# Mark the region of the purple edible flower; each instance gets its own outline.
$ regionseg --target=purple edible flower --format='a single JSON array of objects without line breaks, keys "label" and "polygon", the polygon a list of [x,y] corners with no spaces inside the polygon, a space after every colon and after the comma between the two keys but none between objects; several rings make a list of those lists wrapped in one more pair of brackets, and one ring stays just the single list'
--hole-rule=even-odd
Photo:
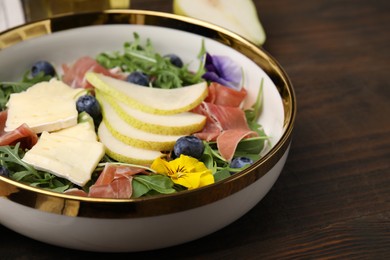
[{"label": "purple edible flower", "polygon": [[238,91],[241,89],[242,73],[241,67],[238,66],[231,58],[226,56],[212,55],[206,52],[206,60],[205,65],[206,73],[201,77],[206,80],[219,83],[227,87],[232,88]]}]

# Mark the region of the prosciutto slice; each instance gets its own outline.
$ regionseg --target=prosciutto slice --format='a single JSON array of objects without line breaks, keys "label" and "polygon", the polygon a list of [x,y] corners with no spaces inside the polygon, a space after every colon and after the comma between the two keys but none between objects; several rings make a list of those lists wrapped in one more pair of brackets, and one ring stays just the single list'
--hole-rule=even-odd
[{"label": "prosciutto slice", "polygon": [[223,158],[229,161],[233,158],[234,153],[238,144],[243,138],[256,136],[257,134],[248,127],[244,111],[237,107],[223,106],[205,102],[204,102],[194,109],[194,112],[207,116],[206,124],[202,131],[194,134],[200,139],[208,141],[216,141],[218,149]]},{"label": "prosciutto slice", "polygon": [[84,88],[89,89],[94,87],[85,79],[85,74],[88,72],[94,72],[104,74],[104,75],[120,79],[124,79],[123,75],[119,73],[114,73],[100,65],[96,60],[90,57],[86,56],[79,59],[71,66],[64,64],[62,65],[63,73],[64,71],[62,81],[70,86],[74,88]]},{"label": "prosciutto slice", "polygon": [[257,136],[256,132],[249,130],[249,131],[245,129],[230,129],[232,130],[227,130],[222,132],[218,137],[217,140],[217,144],[218,150],[222,157],[226,159],[227,161],[231,161],[232,159],[238,144],[241,140],[247,137]]},{"label": "prosciutto slice", "polygon": [[84,191],[80,189],[76,188],[71,188],[73,189],[69,189],[64,192],[64,194],[73,195],[77,196],[88,197],[88,194]]},{"label": "prosciutto slice", "polygon": [[247,94],[247,92],[245,88],[241,88],[241,90],[240,91],[230,88],[227,87],[215,82],[212,82],[209,86],[209,93],[207,97],[204,101],[210,103],[212,103],[218,105],[226,106],[239,107],[242,102],[245,98]]},{"label": "prosciutto slice", "polygon": [[88,197],[111,198],[130,198],[132,194],[132,176],[138,173],[144,172],[144,169],[140,168],[125,166],[121,166],[110,164],[106,164],[106,165],[95,184],[91,186],[89,192]]},{"label": "prosciutto slice", "polygon": [[218,150],[223,158],[229,161],[233,158],[236,149],[239,142],[244,138],[256,136],[257,134],[248,127],[244,111],[239,108],[242,102],[246,98],[247,92],[244,87],[239,91],[232,89],[220,84],[221,83],[212,82],[209,86],[209,93],[204,102],[194,109],[193,112],[207,116],[206,124],[202,131],[195,134],[200,139],[208,141],[216,141],[217,143]]},{"label": "prosciutto slice", "polygon": [[7,111],[4,111],[0,112],[0,146],[10,145],[14,145],[19,142],[20,142],[20,147],[28,149],[32,148],[32,146],[36,144],[38,140],[38,138],[37,134],[32,131],[28,126],[27,124],[23,124],[14,130],[12,131],[6,132],[4,131],[5,125],[7,118]]}]

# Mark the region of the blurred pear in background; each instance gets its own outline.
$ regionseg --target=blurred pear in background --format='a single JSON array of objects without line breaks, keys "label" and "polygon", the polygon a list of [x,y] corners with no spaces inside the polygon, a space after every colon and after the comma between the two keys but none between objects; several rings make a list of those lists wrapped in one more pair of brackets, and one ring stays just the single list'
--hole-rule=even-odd
[{"label": "blurred pear in background", "polygon": [[259,19],[256,7],[252,0],[173,0],[173,12],[176,14],[187,16],[202,20],[215,24],[238,34],[258,45],[262,45],[265,41],[266,37],[263,27]]}]

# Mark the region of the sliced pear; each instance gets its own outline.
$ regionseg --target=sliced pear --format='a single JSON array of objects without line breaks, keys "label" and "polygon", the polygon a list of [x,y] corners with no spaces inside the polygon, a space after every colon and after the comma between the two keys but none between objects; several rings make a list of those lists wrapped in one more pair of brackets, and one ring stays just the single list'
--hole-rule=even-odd
[{"label": "sliced pear", "polygon": [[111,133],[106,126],[103,121],[98,128],[98,136],[100,140],[105,146],[106,154],[116,160],[121,162],[135,164],[146,165],[150,165],[156,158],[165,156],[164,154],[158,151],[149,150],[140,148],[137,148],[133,146],[128,145],[115,138]]},{"label": "sliced pear", "polygon": [[121,141],[126,144],[136,147],[151,150],[161,151],[165,151],[172,150],[175,143],[177,139],[183,135],[167,135],[155,134],[143,131],[133,127],[127,123],[117,114],[113,108],[104,98],[100,98],[99,102],[100,102],[102,108],[103,114],[103,119],[105,124],[107,128],[115,138]]},{"label": "sliced pear", "polygon": [[250,40],[256,44],[261,45],[265,42],[266,36],[262,25],[259,19],[256,8],[252,0],[174,0],[173,5],[173,10],[175,14],[187,16],[213,23],[232,31]]},{"label": "sliced pear", "polygon": [[202,115],[190,112],[185,112],[172,115],[157,115],[144,112],[133,108],[98,90],[96,90],[96,97],[100,103],[108,103],[115,111],[121,119],[135,128],[151,133],[157,134],[174,135],[185,135],[197,132],[203,129],[206,122],[206,117]]},{"label": "sliced pear", "polygon": [[137,85],[121,80],[110,77],[100,74],[90,72],[86,74],[86,79],[96,88],[110,95],[134,108],[148,113],[166,115],[179,113],[191,110],[201,103],[208,94],[206,82],[203,82],[182,88],[170,89],[151,88]]}]

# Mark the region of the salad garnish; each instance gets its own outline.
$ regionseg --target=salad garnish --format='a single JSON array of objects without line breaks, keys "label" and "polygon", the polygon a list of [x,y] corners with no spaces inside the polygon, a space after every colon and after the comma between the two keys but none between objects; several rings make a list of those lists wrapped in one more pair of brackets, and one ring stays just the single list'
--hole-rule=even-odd
[{"label": "salad garnish", "polygon": [[216,82],[239,91],[242,86],[243,75],[242,68],[235,63],[231,58],[227,56],[217,55],[211,55],[208,53],[206,53],[206,59],[205,66],[206,72],[201,76],[205,79],[212,82]]},{"label": "salad garnish", "polygon": [[181,153],[180,157],[173,160],[168,161],[164,159],[158,158],[152,163],[151,168],[155,170],[156,172],[170,177],[172,181],[176,184],[183,186],[188,189],[194,189],[208,185],[214,183],[214,178],[211,170],[206,167],[204,163],[193,157],[182,154]]}]

